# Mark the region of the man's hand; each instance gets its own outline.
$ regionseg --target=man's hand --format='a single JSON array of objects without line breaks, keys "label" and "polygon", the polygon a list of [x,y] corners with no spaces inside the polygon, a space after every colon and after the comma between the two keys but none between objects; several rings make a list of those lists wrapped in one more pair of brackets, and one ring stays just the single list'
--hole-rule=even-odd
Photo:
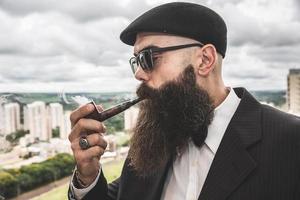
[{"label": "man's hand", "polygon": [[[70,117],[72,129],[69,135],[69,141],[71,142],[71,146],[75,160],[77,165],[77,169],[79,173],[80,177],[79,177],[82,182],[86,185],[90,185],[94,181],[97,176],[100,165],[99,164],[99,159],[103,154],[107,146],[107,143],[103,137],[106,130],[105,126],[102,123],[92,119],[88,119],[82,118],[85,116],[94,111],[95,107],[91,104],[87,104],[79,108],[71,113]],[[86,136],[87,139],[91,147],[83,151],[79,145],[79,140],[81,136]],[[99,105],[98,107],[99,110],[103,110]]]}]

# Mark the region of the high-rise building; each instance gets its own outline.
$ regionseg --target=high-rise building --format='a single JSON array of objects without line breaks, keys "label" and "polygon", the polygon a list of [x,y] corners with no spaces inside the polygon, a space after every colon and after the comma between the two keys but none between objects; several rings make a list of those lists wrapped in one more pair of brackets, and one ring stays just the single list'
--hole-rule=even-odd
[{"label": "high-rise building", "polygon": [[288,83],[288,89],[287,93],[288,107],[290,112],[296,114],[300,115],[300,69],[290,69],[289,74],[287,79]]},{"label": "high-rise building", "polygon": [[60,134],[61,135],[64,128],[64,121],[63,106],[61,104],[57,103],[53,103],[49,104],[49,122],[51,126],[51,129],[54,129],[59,128]]},{"label": "high-rise building", "polygon": [[67,111],[64,113],[62,104],[57,103],[53,103],[49,104],[49,112],[50,118],[49,118],[51,126],[52,129],[59,128],[60,136],[61,139],[67,139],[69,134],[71,130],[71,126],[70,117],[71,111]]},{"label": "high-rise building", "polygon": [[71,131],[71,123],[70,119],[71,111],[66,111],[64,114],[64,128],[63,126],[61,130],[60,137],[62,139],[67,139],[69,134]]},{"label": "high-rise building", "polygon": [[4,106],[0,101],[0,136],[4,136],[4,129],[5,125],[4,122],[5,124],[4,111]]},{"label": "high-rise building", "polygon": [[132,106],[132,107],[126,110],[124,114],[124,127],[125,131],[129,131],[130,133],[134,127],[136,123],[139,111],[138,107],[134,106]]},{"label": "high-rise building", "polygon": [[20,117],[20,107],[18,103],[9,103],[4,105],[4,132],[5,134],[9,134],[18,130],[21,128]]},{"label": "high-rise building", "polygon": [[51,126],[49,122],[49,115],[46,107],[45,102],[37,101],[27,105],[24,110],[24,129],[26,126],[26,129],[30,131],[30,137],[36,139],[38,139],[44,141],[48,140],[51,138],[52,134]]}]

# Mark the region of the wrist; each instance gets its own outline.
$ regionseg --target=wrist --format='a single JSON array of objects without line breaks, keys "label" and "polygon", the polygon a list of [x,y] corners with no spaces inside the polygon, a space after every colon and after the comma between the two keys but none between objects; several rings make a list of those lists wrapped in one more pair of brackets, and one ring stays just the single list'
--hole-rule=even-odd
[{"label": "wrist", "polygon": [[95,176],[91,177],[86,177],[82,176],[80,172],[76,168],[75,175],[75,187],[79,189],[87,188],[88,187],[93,183],[97,176],[97,173]]}]

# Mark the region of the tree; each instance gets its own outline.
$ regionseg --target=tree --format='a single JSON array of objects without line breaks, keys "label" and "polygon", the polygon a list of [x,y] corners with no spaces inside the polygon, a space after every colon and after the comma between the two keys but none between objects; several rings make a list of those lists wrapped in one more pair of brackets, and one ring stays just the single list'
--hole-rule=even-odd
[{"label": "tree", "polygon": [[23,166],[18,169],[9,169],[0,171],[0,195],[4,196],[8,198],[13,197],[25,191],[33,189],[42,185],[53,181],[72,174],[75,164],[74,159],[72,155],[66,153],[62,153],[55,156],[47,160],[40,163],[33,163],[29,165]]},{"label": "tree", "polygon": [[52,129],[52,136],[53,138],[58,137],[60,137],[60,128],[58,127],[54,128],[56,129]]},{"label": "tree", "polygon": [[26,130],[26,131],[22,129],[18,130],[17,131],[7,135],[6,138],[6,140],[10,142],[12,144],[17,144],[20,138],[26,136],[24,135],[29,134],[29,130]]},{"label": "tree", "polygon": [[18,182],[17,184],[17,179],[7,172],[2,171],[1,173],[0,171],[0,195],[3,196],[7,198],[12,197],[16,195],[17,195],[18,190],[17,189]]},{"label": "tree", "polygon": [[124,128],[124,113],[121,113],[111,118],[106,121],[105,120],[105,124],[107,128],[107,133],[110,134],[114,134],[115,132],[122,131]]}]

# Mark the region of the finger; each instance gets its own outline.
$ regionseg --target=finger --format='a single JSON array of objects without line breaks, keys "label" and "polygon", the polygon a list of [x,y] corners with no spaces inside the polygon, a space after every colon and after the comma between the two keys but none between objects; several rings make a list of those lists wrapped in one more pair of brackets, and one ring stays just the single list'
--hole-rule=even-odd
[{"label": "finger", "polygon": [[87,157],[88,158],[92,159],[96,157],[97,158],[101,158],[99,157],[103,155],[105,151],[102,147],[98,146],[94,146],[92,147],[91,147],[85,151],[83,152]]},{"label": "finger", "polygon": [[97,145],[101,147],[105,150],[107,146],[107,142],[103,136],[104,135],[102,135],[98,133],[95,133],[93,134],[87,136],[88,143],[89,141],[90,146],[95,146]]},{"label": "finger", "polygon": [[[103,136],[99,133],[94,133],[92,134],[87,136],[86,139],[87,139],[90,146],[93,147],[91,146],[95,146],[97,145],[101,147],[105,150],[107,146],[107,142]],[[71,147],[73,150],[74,151],[78,150],[82,150],[79,144],[79,142],[80,138],[77,138],[72,142]]]},{"label": "finger", "polygon": [[70,118],[72,128],[79,120],[93,111],[94,111],[95,108],[93,104],[89,103],[89,104],[84,105],[80,107],[71,113]]},{"label": "finger", "polygon": [[69,141],[73,141],[75,138],[79,138],[82,134],[82,133],[86,133],[91,131],[99,133],[104,132],[106,131],[106,127],[100,122],[96,120],[91,119],[87,119],[83,118],[79,120],[72,129],[70,134],[69,135]]},{"label": "finger", "polygon": [[80,166],[82,166],[84,163],[92,161],[94,159],[95,159],[99,160],[101,156],[105,151],[102,147],[98,146],[94,146],[84,151],[78,151],[78,150],[74,152],[74,156],[77,164]]}]

